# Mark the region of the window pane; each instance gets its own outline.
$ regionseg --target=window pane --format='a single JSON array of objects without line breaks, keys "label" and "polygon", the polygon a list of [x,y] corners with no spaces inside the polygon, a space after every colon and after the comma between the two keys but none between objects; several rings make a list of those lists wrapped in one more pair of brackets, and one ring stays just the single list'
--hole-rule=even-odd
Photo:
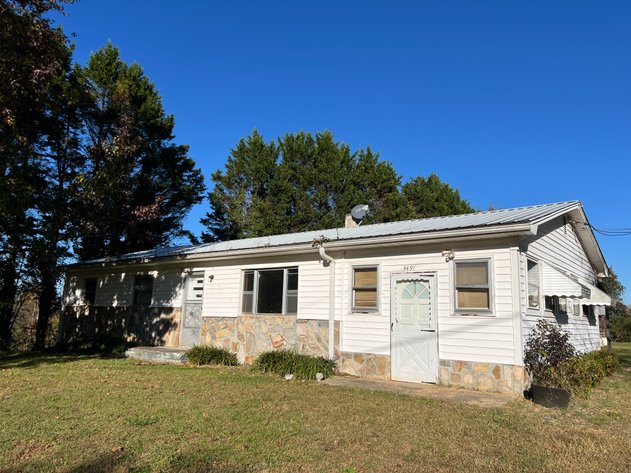
[{"label": "window pane", "polygon": [[489,294],[488,289],[458,288],[457,293],[457,308],[462,309],[481,309],[479,308],[488,309],[489,307]]},{"label": "window pane", "polygon": [[287,288],[289,290],[297,290],[298,288],[298,268],[289,268],[287,271],[288,275]]},{"label": "window pane", "polygon": [[284,270],[266,270],[259,271],[258,286],[257,313],[282,313],[282,307],[284,275]]},{"label": "window pane", "polygon": [[371,268],[354,268],[354,286],[357,287],[373,286],[373,287],[377,286],[377,270],[376,266]]},{"label": "window pane", "polygon": [[540,304],[539,285],[539,265],[532,261],[528,260],[528,307],[538,309]]},{"label": "window pane", "polygon": [[567,312],[566,303],[566,298],[562,297],[564,298],[559,298],[558,303],[559,308],[559,312],[565,313]]},{"label": "window pane", "polygon": [[458,286],[463,285],[488,285],[488,266],[487,262],[469,262],[456,263],[456,283]]},{"label": "window pane", "polygon": [[153,276],[136,276],[134,282],[134,296],[133,301],[134,305],[147,306],[151,304],[153,284]]},{"label": "window pane", "polygon": [[355,289],[354,294],[355,295],[354,306],[357,308],[377,308],[377,289]]},{"label": "window pane", "polygon": [[85,295],[86,303],[91,306],[95,304],[95,298],[97,283],[97,278],[85,278]]},{"label": "window pane", "polygon": [[242,312],[245,313],[252,313],[253,309],[253,293],[249,292],[251,293],[243,293]]},{"label": "window pane", "polygon": [[245,271],[244,274],[244,291],[253,291],[254,285],[254,271]]},{"label": "window pane", "polygon": [[297,312],[297,298],[298,300],[297,294],[289,294],[287,295],[286,308],[286,313],[289,314],[296,314]]}]

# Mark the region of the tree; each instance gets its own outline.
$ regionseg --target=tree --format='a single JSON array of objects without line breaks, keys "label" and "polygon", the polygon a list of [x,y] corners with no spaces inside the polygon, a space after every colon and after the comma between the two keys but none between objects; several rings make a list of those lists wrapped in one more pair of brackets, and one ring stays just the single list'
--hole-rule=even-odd
[{"label": "tree", "polygon": [[631,310],[622,301],[625,290],[624,286],[619,280],[617,274],[610,266],[609,271],[609,276],[600,278],[597,287],[610,296],[611,300],[611,306],[606,306],[606,318],[608,337],[612,341],[631,341]]},{"label": "tree", "polygon": [[459,191],[453,188],[446,183],[442,182],[436,174],[432,174],[426,178],[422,177],[417,177],[404,184],[402,188],[402,193],[409,208],[409,212],[412,218],[425,218],[470,213],[475,211],[468,202],[460,197]]},{"label": "tree", "polygon": [[159,94],[138,64],[129,65],[121,61],[118,50],[110,43],[91,56],[86,67],[77,67],[75,72],[86,97],[81,107],[82,124],[86,133],[83,147],[87,150],[85,170],[77,176],[74,214],[77,218],[75,246],[78,257],[82,260],[142,250],[164,245],[182,232],[182,220],[192,206],[202,200],[205,189],[202,174],[188,154],[188,146],[173,143],[174,117],[165,114]]},{"label": "tree", "polygon": [[383,160],[369,147],[352,152],[349,146],[335,141],[332,133],[328,131],[313,134],[303,131],[286,135],[276,141],[267,142],[256,130],[250,136],[241,140],[231,152],[223,171],[216,171],[211,177],[215,185],[209,194],[210,210],[202,221],[208,230],[202,235],[203,241],[217,241],[337,227],[343,226],[345,215],[349,213],[353,206],[361,203],[369,205],[371,212],[364,223],[378,223],[427,216],[463,213],[472,210],[468,203],[460,198],[458,192],[442,182],[433,174],[428,179],[418,178],[403,186],[406,192],[400,192],[400,177],[390,162]]},{"label": "tree", "polygon": [[7,349],[11,341],[11,330],[14,319],[16,295],[23,281],[25,264],[34,240],[33,229],[37,219],[33,197],[42,193],[46,185],[42,170],[42,155],[51,126],[56,118],[50,112],[50,104],[54,93],[50,87],[63,73],[68,64],[70,52],[64,32],[54,28],[48,13],[52,11],[63,12],[64,0],[0,0],[0,174],[4,181],[0,193],[0,349]]}]

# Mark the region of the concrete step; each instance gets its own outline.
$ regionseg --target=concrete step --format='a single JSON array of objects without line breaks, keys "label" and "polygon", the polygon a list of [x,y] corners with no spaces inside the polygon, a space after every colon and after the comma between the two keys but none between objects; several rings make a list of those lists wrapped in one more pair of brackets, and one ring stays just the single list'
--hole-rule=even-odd
[{"label": "concrete step", "polygon": [[177,363],[182,364],[186,362],[185,355],[187,348],[155,347],[147,346],[149,347],[134,347],[129,349],[125,352],[125,356],[129,358],[134,358],[157,363]]}]

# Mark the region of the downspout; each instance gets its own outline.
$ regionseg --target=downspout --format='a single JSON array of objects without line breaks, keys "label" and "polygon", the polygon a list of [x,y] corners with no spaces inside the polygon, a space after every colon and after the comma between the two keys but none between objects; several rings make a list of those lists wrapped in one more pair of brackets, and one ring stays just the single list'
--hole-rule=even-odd
[{"label": "downspout", "polygon": [[331,256],[327,255],[321,242],[318,247],[319,253],[321,258],[329,263],[329,342],[328,346],[329,350],[329,359],[333,359],[335,355],[334,350],[335,324],[335,261]]}]

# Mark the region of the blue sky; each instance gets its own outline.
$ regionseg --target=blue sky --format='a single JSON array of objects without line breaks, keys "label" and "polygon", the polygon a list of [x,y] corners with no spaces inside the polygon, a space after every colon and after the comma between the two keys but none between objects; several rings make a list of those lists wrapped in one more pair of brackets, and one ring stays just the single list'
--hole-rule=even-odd
[{"label": "blue sky", "polygon": [[[123,60],[139,62],[160,91],[167,111],[175,115],[177,142],[190,144],[190,152],[206,175],[223,166],[231,147],[255,128],[268,138],[299,130],[318,131],[328,129],[354,149],[370,145],[394,165],[404,180],[434,172],[455,187],[477,208],[508,207],[575,199],[582,201],[593,226],[604,228],[631,227],[631,53],[631,2],[569,1],[463,1],[405,2],[337,1],[285,2],[117,1],[97,2],[84,0],[67,8],[69,15],[59,21],[67,32],[76,34],[75,60],[82,63],[109,40],[121,49]],[[631,302],[631,237],[598,237],[605,256],[629,289],[625,299]],[[186,227],[199,234],[199,219],[207,209],[206,204],[194,209],[186,220]]]}]

